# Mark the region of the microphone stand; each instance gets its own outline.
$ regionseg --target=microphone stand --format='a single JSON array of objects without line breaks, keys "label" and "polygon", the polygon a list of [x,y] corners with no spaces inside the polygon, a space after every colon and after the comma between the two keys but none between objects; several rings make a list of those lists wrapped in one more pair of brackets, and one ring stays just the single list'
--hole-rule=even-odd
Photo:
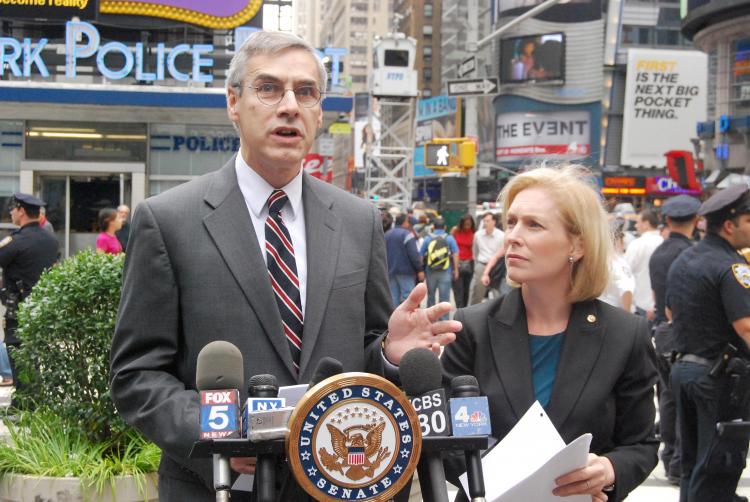
[{"label": "microphone stand", "polygon": [[[217,502],[229,502],[230,479],[229,472],[229,457],[246,457],[259,456],[264,454],[285,455],[285,439],[275,439],[259,442],[253,442],[246,438],[235,439],[203,439],[195,442],[188,458],[201,458],[214,457],[214,486],[217,491]],[[443,451],[461,451],[487,449],[489,441],[488,436],[470,436],[458,437],[447,436],[443,437],[427,437],[422,439],[422,453],[423,457],[418,464],[418,471],[423,482],[422,489],[425,494],[424,499],[428,501],[447,500],[447,486],[434,487],[430,485],[430,473],[439,467],[438,475],[445,476],[441,460]],[[423,479],[421,475],[423,462],[426,458],[438,459],[438,462],[431,462],[429,466],[425,465],[426,473]],[[437,489],[436,499],[428,497],[428,492],[434,492],[433,488]],[[220,498],[220,489],[225,492],[221,496],[227,498]]]},{"label": "microphone stand", "polygon": [[229,459],[220,453],[213,453],[213,472],[214,488],[216,491],[216,502],[228,502],[230,499],[231,479]]}]

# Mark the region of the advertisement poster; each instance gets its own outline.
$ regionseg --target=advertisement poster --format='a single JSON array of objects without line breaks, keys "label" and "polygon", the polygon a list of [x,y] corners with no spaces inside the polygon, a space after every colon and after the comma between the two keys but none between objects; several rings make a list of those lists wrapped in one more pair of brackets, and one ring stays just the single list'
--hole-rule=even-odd
[{"label": "advertisement poster", "polygon": [[497,115],[496,126],[496,158],[498,162],[524,160],[571,160],[582,159],[590,154],[590,113],[582,110],[567,111],[527,112],[502,113]]},{"label": "advertisement poster", "polygon": [[629,49],[625,92],[621,164],[627,166],[649,166],[664,167],[666,163],[665,151],[674,150],[693,150],[690,139],[696,137],[696,123],[706,119],[707,99],[707,54],[695,51],[659,50],[647,49]]},{"label": "advertisement poster", "polygon": [[423,145],[435,138],[454,138],[460,136],[460,115],[461,111],[460,100],[454,97],[442,96],[438,96],[419,100],[417,106],[417,110],[414,158],[414,177],[434,176],[435,172],[424,167],[424,150]]}]

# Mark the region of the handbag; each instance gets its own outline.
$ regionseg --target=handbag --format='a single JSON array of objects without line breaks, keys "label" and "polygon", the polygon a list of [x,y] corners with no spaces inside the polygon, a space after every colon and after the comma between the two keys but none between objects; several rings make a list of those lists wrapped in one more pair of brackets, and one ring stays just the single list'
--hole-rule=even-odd
[{"label": "handbag", "polygon": [[459,262],[459,274],[464,275],[473,275],[474,271],[474,260],[463,260]]}]

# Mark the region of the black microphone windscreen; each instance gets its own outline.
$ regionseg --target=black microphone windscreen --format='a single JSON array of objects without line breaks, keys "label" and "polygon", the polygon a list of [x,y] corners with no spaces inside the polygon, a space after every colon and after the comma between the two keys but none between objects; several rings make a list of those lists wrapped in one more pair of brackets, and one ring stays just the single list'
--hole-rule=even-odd
[{"label": "black microphone windscreen", "polygon": [[215,341],[206,345],[198,354],[196,372],[196,386],[199,391],[205,390],[228,389],[238,389],[242,388],[244,377],[243,358],[239,349],[232,343],[225,341]]},{"label": "black microphone windscreen", "polygon": [[310,381],[309,386],[312,387],[322,381],[332,376],[339,374],[343,372],[343,366],[340,361],[331,357],[323,357],[318,363]]},{"label": "black microphone windscreen", "polygon": [[479,385],[476,377],[469,375],[461,375],[454,377],[451,381],[451,392],[453,397],[468,397],[479,396]]},{"label": "black microphone windscreen", "polygon": [[277,386],[277,380],[275,376],[270,374],[261,374],[252,376],[249,380],[248,387],[263,386]]},{"label": "black microphone windscreen", "polygon": [[439,359],[433,352],[425,348],[415,348],[405,353],[399,364],[399,375],[404,390],[408,396],[418,396],[432,390],[442,387],[442,367]]}]

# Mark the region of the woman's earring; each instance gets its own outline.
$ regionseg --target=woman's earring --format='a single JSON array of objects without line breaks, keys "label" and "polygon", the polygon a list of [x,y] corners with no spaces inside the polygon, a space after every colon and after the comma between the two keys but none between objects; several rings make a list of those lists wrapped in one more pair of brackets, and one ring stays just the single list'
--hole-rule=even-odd
[{"label": "woman's earring", "polygon": [[573,256],[569,256],[569,261],[570,265],[573,265],[574,264],[574,260]]}]

